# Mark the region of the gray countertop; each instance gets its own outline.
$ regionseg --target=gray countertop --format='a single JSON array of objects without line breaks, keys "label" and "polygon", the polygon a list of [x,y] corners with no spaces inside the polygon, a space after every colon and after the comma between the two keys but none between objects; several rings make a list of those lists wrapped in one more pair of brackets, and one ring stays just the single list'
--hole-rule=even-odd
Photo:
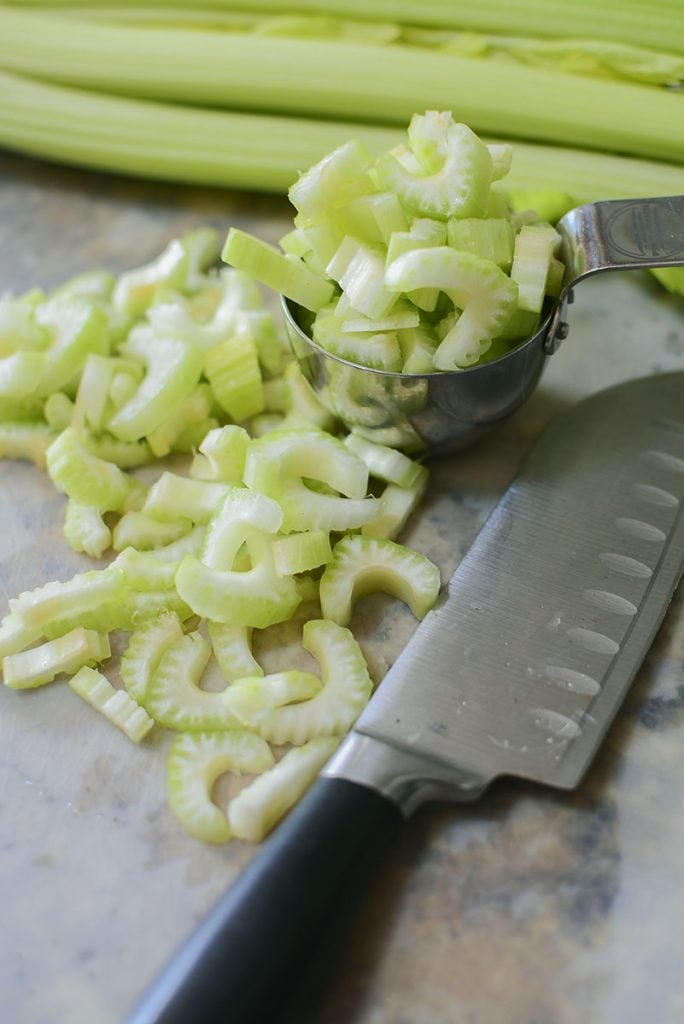
[{"label": "gray countertop", "polygon": [[[684,978],[681,935],[684,911],[684,597],[680,588],[639,676],[586,781],[576,793],[564,794],[512,782],[499,782],[476,806],[425,806],[410,822],[356,915],[349,937],[318,973],[302,1024],[639,1024],[684,1021]],[[137,749],[60,683],[34,692],[0,692],[1,893],[0,974],[4,1021],[13,1024],[118,1024],[178,944],[254,854],[255,848],[240,841],[217,848],[203,846],[184,833],[166,807],[164,731]],[[446,580],[513,475],[525,451],[553,414],[587,394],[627,378],[684,367],[683,302],[660,291],[646,274],[600,276],[581,285],[571,312],[571,332],[529,403],[489,440],[468,452],[435,463],[427,497],[404,539],[437,561]],[[55,285],[74,272],[99,266],[119,271],[154,256],[170,238],[196,224],[238,225],[273,241],[288,228],[289,208],[283,200],[235,193],[154,185],[51,167],[12,156],[0,156],[0,291]],[[44,474],[26,463],[0,462],[0,597],[68,575],[88,562],[70,552],[61,536],[63,501]],[[377,681],[407,641],[416,623],[396,601],[367,597],[352,622]],[[297,635],[276,626],[258,641],[267,668],[296,657]]]}]

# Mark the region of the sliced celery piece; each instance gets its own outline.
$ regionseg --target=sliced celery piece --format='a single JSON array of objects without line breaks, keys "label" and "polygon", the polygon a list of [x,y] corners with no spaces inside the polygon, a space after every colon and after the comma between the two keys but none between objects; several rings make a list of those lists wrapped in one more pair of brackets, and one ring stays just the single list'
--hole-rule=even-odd
[{"label": "sliced celery piece", "polygon": [[206,354],[204,362],[204,371],[210,383],[214,396],[222,408],[233,420],[241,421],[260,413],[264,408],[263,384],[256,346],[248,334],[235,334],[227,340],[215,346]]},{"label": "sliced celery piece", "polygon": [[332,308],[323,310],[319,313],[313,326],[313,338],[316,343],[334,355],[356,364],[390,372],[398,371],[401,367],[401,351],[396,332],[388,332],[373,334],[354,334],[344,331],[344,321]]},{"label": "sliced celery piece", "polygon": [[117,372],[123,372],[137,376],[139,380],[142,376],[142,367],[131,361],[103,356],[96,353],[90,353],[86,358],[81,375],[75,404],[73,425],[81,429],[87,427],[98,432],[103,428],[105,411],[112,379]]},{"label": "sliced celery piece", "polygon": [[43,420],[44,400],[40,397],[34,395],[21,398],[4,398],[0,404],[0,424],[29,422],[35,423]]},{"label": "sliced celery piece", "polygon": [[221,843],[231,839],[231,831],[225,814],[211,799],[211,791],[217,779],[227,772],[259,774],[273,766],[274,759],[269,747],[264,740],[250,732],[236,729],[231,731],[206,731],[176,736],[169,750],[167,765],[169,800],[171,810],[184,827],[193,837],[206,842]]},{"label": "sliced celery piece", "polygon": [[230,801],[227,812],[229,825],[235,837],[259,843],[274,826],[301,797],[313,782],[320,770],[333,754],[339,744],[338,737],[319,737],[301,746],[289,750],[275,766],[262,774]]},{"label": "sliced celery piece", "polygon": [[416,618],[422,619],[436,601],[440,588],[440,574],[437,566],[420,553],[384,538],[350,535],[335,544],[333,561],[326,567],[320,581],[320,600],[324,617],[345,626],[351,621],[352,607],[356,600],[372,592],[383,591],[391,594],[408,604]]},{"label": "sliced celery piece", "polygon": [[197,347],[186,342],[168,338],[159,338],[145,331],[131,334],[120,350],[125,356],[140,359],[146,365],[146,375],[132,398],[113,415],[107,425],[109,430],[121,440],[132,441],[141,439],[166,419],[178,405],[192,394],[198,382],[202,369],[202,353]]},{"label": "sliced celery piece", "polygon": [[27,350],[21,350],[0,359],[0,399],[7,397],[20,398],[30,395],[36,390],[39,381],[43,375],[47,359],[46,353]]},{"label": "sliced celery piece", "polygon": [[358,333],[378,333],[416,327],[420,324],[420,314],[414,304],[398,300],[389,314],[381,319],[371,319],[367,317],[350,314],[342,318],[341,330],[345,332]]},{"label": "sliced celery piece", "polygon": [[66,541],[74,551],[85,553],[94,558],[100,558],[104,552],[112,545],[112,534],[108,526],[104,523],[101,512],[96,508],[68,499],[65,516],[64,533]]},{"label": "sliced celery piece", "polygon": [[135,487],[135,481],[115,465],[93,454],[86,446],[73,428],[67,428],[53,442],[46,452],[47,470],[57,489],[81,504],[93,506],[101,512],[122,510]]},{"label": "sliced celery piece", "polygon": [[51,292],[50,298],[82,298],[105,303],[110,299],[115,283],[114,275],[107,270],[94,270],[80,273],[68,279]]},{"label": "sliced celery piece", "polygon": [[174,407],[173,412],[157,425],[147,436],[147,442],[153,454],[158,458],[164,457],[176,448],[185,430],[190,426],[204,424],[208,422],[213,402],[213,396],[210,387],[206,384],[199,384],[187,398]]},{"label": "sliced celery piece", "polygon": [[348,302],[353,309],[371,319],[381,319],[387,316],[397,301],[398,296],[385,287],[384,276],[386,253],[385,247],[368,245],[348,235],[342,242],[326,269],[327,274],[340,285]]},{"label": "sliced celery piece", "polygon": [[181,621],[185,622],[193,617],[193,611],[183,600],[172,586],[161,590],[129,590],[125,596],[123,603],[117,608],[118,618],[117,628],[133,631],[138,629],[147,622],[159,616],[165,612],[173,612]]},{"label": "sliced celery piece", "polygon": [[208,525],[201,558],[210,568],[221,569],[232,569],[241,547],[255,531],[274,534],[279,530],[283,519],[283,513],[278,503],[265,495],[242,487],[234,487],[228,494]]},{"label": "sliced celery piece", "polygon": [[513,258],[515,235],[512,223],[507,218],[483,218],[451,218],[448,223],[448,244],[455,249],[471,253],[479,258],[489,260],[506,270],[510,270]]},{"label": "sliced celery piece", "polygon": [[370,442],[356,433],[352,432],[346,437],[344,442],[347,448],[355,454],[367,465],[370,475],[389,483],[393,483],[405,488],[411,487],[420,476],[422,468],[420,464],[412,460],[405,455],[389,447]]},{"label": "sliced celery piece", "polygon": [[165,471],[148,492],[142,511],[151,516],[165,522],[172,522],[182,519],[188,519],[197,524],[206,524],[220,506],[230,490],[230,485],[218,482],[198,480]]},{"label": "sliced celery piece", "polygon": [[399,331],[397,335],[403,360],[402,373],[422,374],[434,371],[434,355],[440,340],[435,331],[429,327],[422,325],[418,327]]},{"label": "sliced celery piece", "polygon": [[85,665],[90,665],[104,660],[111,655],[108,637],[82,627],[77,627],[67,634],[25,651],[5,656],[2,661],[2,669],[5,685],[13,689],[25,689],[38,687],[53,681],[58,674],[72,675]]},{"label": "sliced celery piece", "polygon": [[335,416],[321,403],[308,380],[304,376],[297,362],[288,364],[284,372],[283,382],[286,390],[286,422],[280,429],[295,429],[299,427],[315,426],[324,431],[334,431],[336,424]]},{"label": "sliced celery piece", "polygon": [[199,684],[211,654],[211,647],[199,632],[192,632],[172,642],[161,655],[157,666],[152,673],[145,694],[145,706],[156,722],[164,727],[180,731],[203,729],[230,729],[238,727],[240,723],[223,700],[220,693],[201,689]]},{"label": "sliced celery piece", "polygon": [[26,422],[0,422],[0,458],[20,459],[30,461],[40,468],[45,468],[47,463],[47,453],[56,436],[52,428],[46,423]]},{"label": "sliced celery piece", "polygon": [[154,725],[154,721],[142,707],[125,691],[116,689],[102,673],[85,665],[69,681],[70,688],[78,695],[98,711],[135,743],[139,743],[150,731]]},{"label": "sliced celery piece", "polygon": [[303,626],[303,645],[320,663],[323,687],[318,694],[310,699],[296,704],[274,709],[259,717],[256,727],[259,734],[272,742],[300,744],[317,737],[335,735],[348,731],[369,700],[373,687],[362,652],[349,630],[327,620],[309,620]]},{"label": "sliced celery piece", "polygon": [[373,183],[367,172],[372,162],[370,154],[364,145],[358,141],[352,140],[335,149],[303,174],[298,179],[290,188],[288,193],[291,204],[301,213],[312,218],[327,216],[330,209],[344,205],[356,197],[373,191]]},{"label": "sliced celery piece", "polygon": [[205,526],[198,525],[177,540],[154,549],[154,557],[160,560],[178,563],[185,554],[199,554],[203,546],[206,530]]},{"label": "sliced celery piece", "polygon": [[254,657],[251,648],[251,641],[252,629],[246,626],[238,626],[224,623],[208,622],[208,631],[214,654],[225,679],[231,683],[238,679],[263,675],[263,670]]},{"label": "sliced celery piece", "polygon": [[190,532],[193,523],[188,519],[181,519],[165,522],[143,512],[131,511],[121,517],[112,532],[112,547],[118,552],[130,547],[145,551],[167,545],[183,537]]},{"label": "sliced celery piece", "polygon": [[252,728],[273,709],[310,699],[321,690],[321,682],[317,676],[312,673],[298,670],[287,671],[239,679],[224,691],[221,696],[226,705],[242,724]]},{"label": "sliced celery piece", "polygon": [[96,616],[98,609],[107,608],[121,600],[125,590],[125,583],[122,573],[111,568],[100,570],[92,570],[75,576],[66,582],[51,581],[31,591],[26,591],[9,601],[10,612],[19,614],[27,625],[44,629],[63,620],[83,620]]},{"label": "sliced celery piece", "polygon": [[117,280],[113,291],[112,300],[114,308],[132,319],[138,318],[151,303],[157,288],[163,284],[175,288],[181,288],[186,280],[189,264],[189,254],[179,240],[175,239],[170,242],[160,255],[147,264],[121,274]]},{"label": "sliced celery piece", "polygon": [[428,484],[429,474],[427,467],[421,466],[419,475],[410,487],[400,487],[395,484],[388,484],[381,495],[379,501],[380,507],[377,516],[361,528],[362,535],[372,537],[382,537],[393,540],[401,531],[412,513],[418,505],[424,494]]},{"label": "sliced celery piece", "polygon": [[230,228],[222,254],[222,260],[250,274],[257,280],[307,309],[315,311],[330,301],[333,294],[333,286],[310,270],[297,258],[282,254],[272,246],[236,228]]},{"label": "sliced celery piece", "polygon": [[0,295],[0,357],[8,356],[19,350],[42,350],[48,343],[48,332],[36,321],[35,314],[37,306],[44,297],[38,289],[21,296]]},{"label": "sliced celery piece", "polygon": [[372,244],[387,244],[393,232],[407,231],[409,226],[407,217],[396,195],[391,192],[359,196],[346,205],[326,215],[332,216],[342,235],[348,235]]},{"label": "sliced celery piece", "polygon": [[97,305],[82,299],[56,299],[47,302],[38,308],[38,312],[41,322],[52,333],[51,342],[45,352],[45,363],[42,376],[37,383],[36,393],[45,397],[52,393],[65,387],[81,370],[90,353],[107,354],[109,347],[106,313]]},{"label": "sliced celery piece", "polygon": [[129,641],[120,661],[120,674],[126,690],[137,703],[144,703],[150,679],[165,651],[183,636],[180,620],[174,612],[166,611],[146,622],[131,634]]},{"label": "sliced celery piece", "polygon": [[109,569],[118,571],[124,576],[128,589],[147,592],[152,591],[166,590],[173,587],[177,563],[156,558],[153,552],[142,552],[128,546],[110,564]]},{"label": "sliced celery piece", "polygon": [[518,304],[519,308],[537,313],[541,311],[546,290],[546,283],[553,254],[560,242],[560,237],[550,225],[524,225],[516,237],[513,264],[511,270],[511,279],[518,284]]},{"label": "sliced celery piece", "polygon": [[300,602],[299,594],[291,577],[279,577],[275,572],[268,538],[255,532],[247,536],[246,543],[251,561],[251,568],[245,571],[213,569],[191,555],[186,555],[181,562],[176,575],[176,585],[178,593],[196,613],[214,621],[262,628],[289,619]]},{"label": "sliced celery piece", "polygon": [[439,370],[451,370],[472,364],[485,352],[494,338],[505,325],[516,306],[518,290],[516,284],[498,267],[490,261],[479,259],[471,254],[457,251],[447,246],[406,252],[391,264],[386,273],[387,286],[401,291],[426,286],[437,287],[446,292],[463,312],[442,341],[435,354],[435,367]]},{"label": "sliced celery piece", "polygon": [[39,626],[28,625],[20,613],[10,612],[0,622],[0,660],[8,655],[17,653],[32,645],[42,637],[42,632]]},{"label": "sliced celery piece", "polygon": [[[430,158],[428,171],[423,165],[423,173],[418,175],[408,171],[396,157],[389,152],[380,157],[376,165],[378,176],[383,187],[395,191],[406,210],[418,216],[444,220],[454,216],[485,216],[492,177],[492,160],[486,146],[466,125],[452,122],[447,125],[442,138],[438,141]],[[414,115],[411,122],[412,142],[415,147],[418,125],[426,123],[423,115]]]},{"label": "sliced celery piece", "polygon": [[346,448],[343,442],[320,430],[292,430],[288,431],[277,431],[268,436],[252,442],[247,452],[244,479],[247,486],[277,498],[279,485],[289,478],[308,478],[321,481],[350,498],[361,498],[367,493],[368,471],[364,463]]},{"label": "sliced celery piece", "polygon": [[332,560],[332,552],[328,531],[318,529],[277,538],[272,543],[272,551],[275,568],[279,575],[291,575],[305,572],[327,563]]},{"label": "sliced celery piece", "polygon": [[55,432],[59,433],[71,424],[74,413],[74,402],[63,392],[57,391],[48,397],[45,401],[43,409],[43,414],[46,421]]},{"label": "sliced celery piece", "polygon": [[301,233],[300,237],[301,245],[307,249],[301,257],[306,266],[321,278],[327,278],[326,267],[333,257],[343,239],[344,235],[336,223],[331,220],[329,214],[322,214],[320,219],[312,219],[297,213],[294,219],[295,229]]},{"label": "sliced celery piece", "polygon": [[236,485],[241,483],[249,440],[249,435],[245,429],[235,424],[209,430],[199,446],[199,452],[194,458],[190,468],[190,474],[193,478],[208,481],[217,481]]}]

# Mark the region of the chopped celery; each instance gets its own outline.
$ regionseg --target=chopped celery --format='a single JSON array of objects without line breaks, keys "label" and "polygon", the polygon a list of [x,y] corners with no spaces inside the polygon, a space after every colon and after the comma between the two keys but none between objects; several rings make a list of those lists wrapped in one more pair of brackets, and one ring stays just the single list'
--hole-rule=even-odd
[{"label": "chopped celery", "polygon": [[341,734],[350,728],[369,700],[372,690],[372,684],[362,652],[349,630],[327,620],[308,620],[303,627],[303,646],[320,662],[323,688],[313,697],[300,703],[274,709],[258,716],[256,727],[259,734],[271,742],[300,744],[317,737]]},{"label": "chopped celery", "polygon": [[510,270],[513,258],[515,235],[512,223],[508,219],[488,217],[490,218],[451,218],[448,223],[448,243],[452,248],[468,252],[482,259],[490,260],[505,270]]},{"label": "chopped celery", "polygon": [[386,482],[396,484],[400,487],[411,488],[421,474],[421,465],[399,452],[386,446],[372,443],[353,431],[345,439],[345,445],[367,465],[370,475]]},{"label": "chopped celery", "polygon": [[112,547],[117,551],[122,551],[129,546],[142,550],[149,550],[167,545],[183,537],[189,533],[192,527],[191,520],[182,518],[166,522],[140,511],[130,511],[121,517],[112,532]]},{"label": "chopped celery", "polygon": [[553,255],[560,242],[560,237],[550,225],[524,225],[516,237],[511,277],[518,285],[518,308],[537,313],[541,311],[546,289],[546,284]]},{"label": "chopped celery", "polygon": [[321,607],[324,617],[345,626],[350,622],[354,602],[365,595],[378,591],[388,592],[408,604],[415,617],[422,619],[436,601],[440,588],[440,570],[426,557],[408,548],[383,538],[353,535],[348,535],[335,545],[332,562],[326,566],[320,582]]},{"label": "chopped celery", "polygon": [[154,721],[140,705],[125,691],[115,689],[103,674],[85,665],[69,681],[70,688],[98,711],[135,743],[139,743],[150,731],[154,725]]},{"label": "chopped celery", "polygon": [[46,421],[55,432],[60,433],[71,424],[74,413],[74,402],[63,392],[57,391],[50,395],[45,401],[43,409],[43,415]]},{"label": "chopped celery", "polygon": [[44,372],[47,358],[44,352],[21,350],[0,359],[0,399],[7,397],[20,398],[30,395],[36,390],[38,383]]},{"label": "chopped celery", "polygon": [[207,431],[213,400],[212,392],[208,384],[199,384],[189,396],[175,405],[172,413],[147,434],[147,442],[153,454],[159,459],[177,448],[184,433],[189,427],[200,426],[202,438]]},{"label": "chopped celery", "polygon": [[121,572],[115,569],[109,568],[101,570],[93,570],[76,575],[66,582],[53,581],[31,591],[24,592],[9,602],[11,612],[20,614],[26,625],[39,627],[44,630],[51,624],[66,619],[83,619],[96,615],[98,609],[106,608],[120,601],[125,589],[125,581]]},{"label": "chopped celery", "polygon": [[116,282],[113,292],[112,300],[115,309],[132,318],[138,318],[151,303],[157,288],[163,284],[173,287],[181,287],[186,280],[189,263],[189,254],[179,240],[172,240],[162,253],[148,264],[122,274]]},{"label": "chopped celery", "polygon": [[240,792],[228,805],[228,821],[234,837],[259,842],[300,798],[312,783],[320,770],[333,754],[339,744],[339,737],[320,737],[288,751],[275,766],[267,770]]},{"label": "chopped celery", "polygon": [[37,315],[51,335],[51,340],[45,352],[45,361],[42,375],[38,381],[35,392],[45,397],[69,384],[73,377],[80,373],[90,353],[108,354],[109,342],[106,315],[98,305],[81,299],[53,299],[38,307]]},{"label": "chopped celery", "polygon": [[271,710],[313,698],[321,689],[321,683],[317,676],[311,673],[297,670],[240,678],[222,692],[221,697],[232,714],[246,727],[253,727]]},{"label": "chopped celery", "polygon": [[177,615],[170,611],[165,611],[156,617],[149,619],[131,634],[128,645],[121,658],[120,665],[121,678],[127,691],[133,699],[143,704],[151,677],[165,651],[183,635],[180,621]]},{"label": "chopped celery", "polygon": [[180,402],[189,397],[198,383],[202,368],[202,353],[197,347],[187,342],[170,338],[161,339],[145,331],[131,334],[120,350],[128,357],[140,359],[145,365],[146,372],[144,379],[131,398],[109,419],[108,428],[117,438],[126,441],[138,441],[160,424]]},{"label": "chopped celery", "polygon": [[339,283],[350,305],[357,313],[361,313],[371,319],[382,319],[388,315],[396,303],[398,296],[387,290],[384,280],[386,253],[385,247],[368,245],[348,235],[342,243],[326,268],[327,274]]},{"label": "chopped celery", "polygon": [[262,628],[289,619],[300,602],[299,595],[291,577],[279,577],[276,573],[268,539],[256,531],[245,539],[252,566],[244,571],[211,568],[194,556],[186,555],[181,562],[176,575],[176,587],[179,594],[196,613],[213,621]]},{"label": "chopped celery", "polygon": [[73,550],[85,553],[95,558],[99,558],[112,543],[112,534],[108,526],[104,523],[101,512],[96,508],[68,499],[65,517],[64,534],[67,542]]},{"label": "chopped celery", "polygon": [[279,253],[274,247],[235,228],[230,228],[221,258],[229,264],[252,275],[255,279],[281,293],[299,305],[314,311],[329,302],[333,293],[333,286],[316,275],[297,259]]},{"label": "chopped celery", "polygon": [[362,535],[372,537],[383,537],[389,539],[393,539],[401,532],[409,517],[418,505],[427,487],[429,474],[427,467],[421,466],[419,475],[410,487],[400,487],[395,484],[388,484],[382,493],[379,500],[380,508],[375,518],[361,528]]},{"label": "chopped celery", "polygon": [[222,699],[221,693],[201,689],[199,683],[211,655],[211,647],[199,632],[192,632],[171,642],[162,653],[156,668],[152,672],[144,696],[145,707],[157,723],[165,727],[179,731],[235,728],[241,723]]},{"label": "chopped celery", "polygon": [[122,510],[135,485],[135,481],[115,465],[91,453],[73,428],[66,428],[49,447],[46,454],[48,472],[56,487],[70,498],[84,505],[90,505],[102,512],[117,510]]},{"label": "chopped celery", "polygon": [[175,738],[169,750],[167,766],[169,801],[172,811],[187,831],[196,838],[206,842],[221,843],[231,839],[231,831],[225,814],[211,799],[212,788],[218,777],[227,772],[243,773],[259,773],[273,767],[274,759],[267,742],[247,730],[236,729],[228,731],[206,731],[182,734]]},{"label": "chopped celery", "polygon": [[190,470],[190,475],[198,480],[217,481],[236,485],[241,483],[249,440],[249,435],[245,429],[236,425],[230,425],[213,429],[206,434],[199,446],[199,452],[193,460]]},{"label": "chopped celery", "polygon": [[294,533],[284,537],[276,538],[272,544],[272,551],[275,568],[279,575],[289,575],[306,572],[329,562],[332,558],[332,551],[328,531],[318,529],[302,533]]},{"label": "chopped celery", "polygon": [[22,459],[32,462],[40,468],[45,468],[47,463],[47,453],[56,437],[53,429],[48,424],[28,421],[24,422],[0,422],[0,458]]},{"label": "chopped celery", "polygon": [[251,648],[251,637],[252,631],[251,627],[213,622],[209,622],[208,631],[214,654],[225,679],[231,683],[238,679],[263,675],[263,670],[253,656]]},{"label": "chopped celery", "polygon": [[290,188],[288,193],[291,203],[300,213],[312,218],[327,214],[330,208],[342,206],[359,196],[373,191],[373,184],[366,172],[372,160],[368,150],[359,141],[350,141],[334,150],[302,175],[298,179]]},{"label": "chopped celery", "polygon": [[72,675],[85,665],[90,665],[104,660],[110,656],[110,648],[107,636],[77,626],[67,634],[25,651],[5,656],[2,661],[2,669],[5,685],[13,689],[23,689],[39,687],[53,681],[61,673]]},{"label": "chopped celery", "polygon": [[182,519],[188,519],[197,524],[206,524],[220,506],[230,490],[230,485],[219,482],[199,480],[186,477],[166,471],[149,490],[142,509],[144,513],[165,522],[172,522]]},{"label": "chopped celery", "polygon": [[236,334],[214,347],[205,355],[204,370],[217,401],[233,420],[242,421],[263,411],[264,407],[263,384],[256,347],[249,334]]}]

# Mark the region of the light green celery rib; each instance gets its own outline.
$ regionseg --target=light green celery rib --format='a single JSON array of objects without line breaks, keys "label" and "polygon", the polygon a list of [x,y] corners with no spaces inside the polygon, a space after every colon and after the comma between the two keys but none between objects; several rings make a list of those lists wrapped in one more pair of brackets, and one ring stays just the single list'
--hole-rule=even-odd
[{"label": "light green celery rib", "polygon": [[[645,8],[643,0],[603,0],[599,5],[593,0],[518,0],[513,4],[500,0],[482,0],[469,4],[455,3],[451,0],[426,0],[418,5],[412,0],[312,0],[297,0],[296,10],[301,13],[350,18],[371,22],[389,20],[435,28],[469,29],[532,34],[543,36],[589,36],[684,52],[684,13],[680,4],[667,0],[652,0]],[[208,12],[228,10],[238,25],[241,10],[253,17],[256,13],[291,14],[293,6],[290,0],[203,0],[201,7]],[[79,12],[90,7],[98,9],[103,3],[78,0],[14,0],[14,5],[24,7],[73,7]],[[168,7],[168,0],[146,0],[145,9]],[[118,8],[138,7],[136,0],[119,0]]]},{"label": "light green celery rib", "polygon": [[[42,83],[0,71],[0,143],[9,148],[70,164],[155,179],[285,193],[303,167],[309,166],[351,137],[362,139],[375,155],[401,141],[398,129],[331,121],[230,112],[120,98]],[[678,194],[682,189],[683,176],[681,167],[666,163],[562,147],[516,142],[513,167],[505,182],[509,190],[549,190],[569,193],[577,203],[614,198],[630,198]]]},{"label": "light green celery rib", "polygon": [[220,106],[228,104],[244,109],[402,124],[418,109],[452,109],[478,133],[504,131],[511,136],[575,144],[684,162],[684,99],[675,92],[605,79],[591,79],[552,70],[495,62],[409,47],[364,45],[343,42],[276,37],[97,24],[48,14],[0,7],[1,67],[47,80],[134,96]]}]

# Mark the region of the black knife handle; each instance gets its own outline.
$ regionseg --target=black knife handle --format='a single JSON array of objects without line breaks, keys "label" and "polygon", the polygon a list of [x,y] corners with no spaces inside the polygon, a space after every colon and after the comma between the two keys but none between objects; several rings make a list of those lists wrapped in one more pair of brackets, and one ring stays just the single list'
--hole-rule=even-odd
[{"label": "black knife handle", "polygon": [[368,876],[382,853],[398,833],[403,817],[397,806],[375,790],[338,778],[321,777],[275,832],[162,973],[130,1018],[130,1024],[262,1024],[275,1019],[274,1008],[284,1004],[285,996],[305,973],[319,934],[358,890],[360,894],[364,876]]}]

